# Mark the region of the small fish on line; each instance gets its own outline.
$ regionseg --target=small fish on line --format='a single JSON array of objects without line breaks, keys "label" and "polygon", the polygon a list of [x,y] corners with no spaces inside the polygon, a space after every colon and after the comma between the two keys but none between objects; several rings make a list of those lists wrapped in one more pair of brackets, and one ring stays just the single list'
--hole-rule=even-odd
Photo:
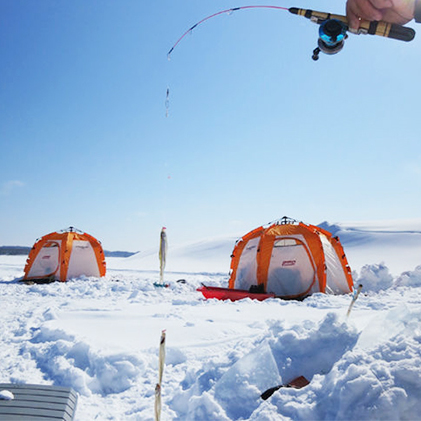
[{"label": "small fish on line", "polygon": [[165,106],[166,108],[166,117],[170,116],[169,115],[169,98],[170,92],[169,87],[167,87],[166,94]]}]

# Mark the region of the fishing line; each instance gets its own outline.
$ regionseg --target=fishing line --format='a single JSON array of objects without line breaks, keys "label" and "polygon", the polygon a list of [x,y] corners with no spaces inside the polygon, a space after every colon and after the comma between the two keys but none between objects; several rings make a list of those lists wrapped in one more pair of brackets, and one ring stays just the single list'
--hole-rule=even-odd
[{"label": "fishing line", "polygon": [[224,10],[218,12],[204,18],[195,24],[184,33],[176,42],[171,48],[168,52],[167,55],[168,60],[170,60],[170,56],[173,51],[186,35],[192,32],[195,28],[203,23],[208,20],[222,14],[227,14],[231,15],[235,11],[247,9],[257,9],[261,8],[268,9],[272,9],[288,11],[289,9],[285,7],[268,5],[251,5],[249,6],[242,6]]},{"label": "fishing line", "polygon": [[[276,10],[289,11],[289,9],[285,7],[270,5],[250,5],[246,6],[241,6],[223,10],[210,15],[202,19],[196,23],[181,35],[179,38],[167,53],[167,58],[170,62],[171,54],[178,45],[184,38],[188,34],[192,33],[193,30],[206,21],[220,15],[225,14],[231,15],[232,13],[240,10],[251,9],[269,9]],[[170,90],[168,86],[166,91],[165,110],[165,116],[169,118],[170,96]]]}]

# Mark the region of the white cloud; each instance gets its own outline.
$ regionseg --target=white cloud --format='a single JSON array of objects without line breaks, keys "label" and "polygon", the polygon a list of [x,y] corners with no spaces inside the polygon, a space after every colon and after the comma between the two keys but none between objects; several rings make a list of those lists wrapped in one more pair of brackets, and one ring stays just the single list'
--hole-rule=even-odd
[{"label": "white cloud", "polygon": [[2,195],[8,195],[14,190],[22,187],[26,185],[22,181],[16,180],[8,180],[10,181],[3,182],[2,186],[1,184],[0,193]]}]

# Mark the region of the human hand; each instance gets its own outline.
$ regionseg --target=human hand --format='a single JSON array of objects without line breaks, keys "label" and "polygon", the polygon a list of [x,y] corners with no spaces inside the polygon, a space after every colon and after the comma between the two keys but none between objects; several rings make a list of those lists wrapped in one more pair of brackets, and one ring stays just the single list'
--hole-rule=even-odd
[{"label": "human hand", "polygon": [[403,25],[413,19],[414,15],[415,0],[347,0],[346,11],[349,27],[352,30],[356,31],[359,27],[359,23],[361,19],[371,21],[384,21]]}]

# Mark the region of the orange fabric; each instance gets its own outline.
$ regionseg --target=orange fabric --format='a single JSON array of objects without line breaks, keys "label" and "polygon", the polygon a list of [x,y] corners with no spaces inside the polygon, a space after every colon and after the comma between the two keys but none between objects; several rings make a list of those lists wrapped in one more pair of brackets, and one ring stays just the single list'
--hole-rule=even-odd
[{"label": "orange fabric", "polygon": [[[257,261],[257,273],[256,277],[257,284],[263,284],[266,292],[270,262],[275,241],[285,238],[294,238],[304,245],[312,265],[315,270],[316,274],[312,284],[304,293],[297,296],[288,296],[284,298],[297,298],[302,297],[308,294],[317,280],[318,284],[318,291],[326,293],[326,268],[325,257],[322,243],[320,238],[320,234],[324,234],[334,248],[340,260],[350,291],[352,290],[353,282],[350,269],[342,247],[338,239],[332,237],[331,233],[316,226],[304,224],[300,222],[299,224],[273,224],[266,228],[260,227],[245,235],[236,245],[233,252],[231,263],[231,275],[229,281],[229,288],[233,289],[235,286],[237,271],[241,255],[248,242],[255,237],[261,237],[256,257]],[[304,244],[298,236],[302,236],[305,241]]]},{"label": "orange fabric", "polygon": [[86,233],[85,232],[85,236],[89,239],[90,239],[91,245],[93,247],[98,265],[101,277],[105,276],[106,272],[106,263],[103,249],[99,241],[97,240],[92,236]]},{"label": "orange fabric", "polygon": [[56,244],[60,244],[59,261],[60,266],[59,277],[58,275],[60,281],[65,282],[67,278],[68,268],[74,240],[90,241],[89,242],[95,254],[99,272],[101,277],[105,275],[106,271],[106,264],[102,247],[99,241],[92,236],[86,233],[82,233],[71,231],[65,231],[63,232],[54,232],[46,235],[37,240],[30,252],[24,269],[24,275],[23,280],[33,279],[33,277],[29,277],[28,275],[35,260],[41,249],[48,243],[56,242]]},{"label": "orange fabric", "polygon": [[263,283],[266,292],[267,287],[267,283],[269,266],[271,258],[273,246],[275,241],[275,236],[271,235],[267,229],[262,235],[259,248],[257,254],[257,281],[258,285]]},{"label": "orange fabric", "polygon": [[60,270],[60,281],[65,282],[68,270],[68,268],[72,247],[74,235],[76,233],[72,232],[68,232],[66,236],[64,236],[61,251],[62,260]]}]

